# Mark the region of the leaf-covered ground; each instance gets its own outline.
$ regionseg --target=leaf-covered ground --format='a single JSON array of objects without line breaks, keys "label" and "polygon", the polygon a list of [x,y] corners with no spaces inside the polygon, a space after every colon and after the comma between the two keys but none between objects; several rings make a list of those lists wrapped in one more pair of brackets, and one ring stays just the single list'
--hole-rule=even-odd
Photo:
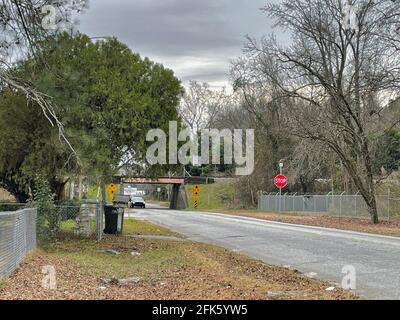
[{"label": "leaf-covered ground", "polygon": [[[172,236],[177,236],[168,230],[143,222],[132,220],[126,223],[126,233],[119,237],[107,237],[100,242],[75,238],[71,233],[65,232],[56,243],[43,247],[28,257],[16,272],[0,286],[0,299],[167,299],[313,299],[353,299],[358,298],[350,292],[340,290],[326,291],[332,284],[311,279],[304,276],[293,270],[269,266],[262,263],[217,247],[186,241],[170,241],[152,240],[132,237],[133,234],[149,235],[150,234]],[[44,266],[53,266],[56,271],[56,288],[52,290],[43,288],[42,281],[46,275],[42,273]],[[128,285],[120,285],[114,282],[108,283],[104,282],[105,278],[117,278],[140,277],[140,282]],[[119,254],[106,253],[107,249],[116,250]]]}]

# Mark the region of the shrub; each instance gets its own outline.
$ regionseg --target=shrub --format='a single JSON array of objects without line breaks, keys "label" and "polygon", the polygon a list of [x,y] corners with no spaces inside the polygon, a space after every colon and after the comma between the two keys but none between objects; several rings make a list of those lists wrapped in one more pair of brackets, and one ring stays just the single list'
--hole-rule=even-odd
[{"label": "shrub", "polygon": [[37,220],[37,229],[39,237],[45,240],[51,240],[56,236],[60,229],[60,217],[59,213],[54,204],[53,198],[49,184],[46,180],[40,178],[35,180],[34,199],[34,204],[37,209],[38,213]]}]

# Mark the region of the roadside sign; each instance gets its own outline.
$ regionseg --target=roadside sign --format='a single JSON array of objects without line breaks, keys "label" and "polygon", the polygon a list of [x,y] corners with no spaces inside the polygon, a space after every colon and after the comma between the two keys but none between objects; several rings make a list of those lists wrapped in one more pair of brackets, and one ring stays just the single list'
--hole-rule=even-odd
[{"label": "roadside sign", "polygon": [[197,185],[192,188],[193,195],[194,207],[196,209],[198,209],[199,201],[199,196],[202,190],[201,189],[201,188]]},{"label": "roadside sign", "polygon": [[282,189],[286,187],[288,183],[287,178],[285,175],[281,174],[279,175],[277,175],[274,180],[274,183],[277,188]]},{"label": "roadside sign", "polygon": [[200,193],[202,191],[200,187],[197,185],[193,187],[192,190],[193,193]]},{"label": "roadside sign", "polygon": [[110,195],[112,201],[113,200],[114,200],[115,195],[118,189],[117,185],[113,184],[109,184],[111,185],[108,185],[107,190]]}]

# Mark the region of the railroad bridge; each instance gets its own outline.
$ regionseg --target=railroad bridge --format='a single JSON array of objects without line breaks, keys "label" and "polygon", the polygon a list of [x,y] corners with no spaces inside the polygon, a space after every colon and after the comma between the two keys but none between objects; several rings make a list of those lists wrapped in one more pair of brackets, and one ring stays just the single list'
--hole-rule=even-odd
[{"label": "railroad bridge", "polygon": [[185,183],[185,178],[181,178],[179,177],[175,178],[165,177],[154,178],[154,179],[143,177],[133,177],[115,176],[113,180],[114,183],[119,183],[121,186],[121,191],[123,194],[123,189],[125,185],[152,185],[172,185],[172,192],[170,202],[170,209],[180,210],[188,208],[188,202],[186,192],[184,187]]}]

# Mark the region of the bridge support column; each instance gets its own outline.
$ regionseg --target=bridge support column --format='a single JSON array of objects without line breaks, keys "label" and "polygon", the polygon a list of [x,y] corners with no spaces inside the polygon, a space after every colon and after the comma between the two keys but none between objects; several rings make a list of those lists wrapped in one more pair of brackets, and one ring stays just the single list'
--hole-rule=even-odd
[{"label": "bridge support column", "polygon": [[176,210],[178,206],[178,201],[180,185],[178,184],[173,184],[171,199],[170,204],[170,209],[172,209]]},{"label": "bridge support column", "polygon": [[172,192],[170,204],[170,209],[175,210],[180,210],[185,209],[188,207],[188,203],[186,193],[184,188],[183,185],[179,184],[174,184],[172,190]]}]

